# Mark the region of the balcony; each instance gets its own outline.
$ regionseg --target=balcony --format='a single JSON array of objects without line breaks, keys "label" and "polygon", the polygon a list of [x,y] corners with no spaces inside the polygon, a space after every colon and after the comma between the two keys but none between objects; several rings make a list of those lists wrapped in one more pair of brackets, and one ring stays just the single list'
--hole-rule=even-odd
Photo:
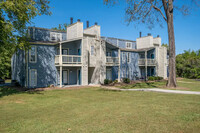
[{"label": "balcony", "polygon": [[[157,64],[155,59],[147,59],[147,66],[155,66]],[[141,66],[145,66],[145,59],[139,59],[138,61],[138,65]]]},{"label": "balcony", "polygon": [[56,55],[55,58],[55,63],[56,65],[69,66],[80,66],[82,64],[81,60],[81,56],[77,55]]},{"label": "balcony", "polygon": [[117,57],[106,57],[106,65],[109,66],[118,66],[119,64],[119,58]]}]

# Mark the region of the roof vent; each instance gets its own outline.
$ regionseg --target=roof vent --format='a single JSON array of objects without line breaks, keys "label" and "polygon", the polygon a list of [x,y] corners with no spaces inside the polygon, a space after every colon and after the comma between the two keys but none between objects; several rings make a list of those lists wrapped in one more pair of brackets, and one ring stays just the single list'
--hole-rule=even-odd
[{"label": "roof vent", "polygon": [[87,23],[87,28],[89,28],[89,21],[85,22]]},{"label": "roof vent", "polygon": [[139,36],[141,39],[142,35],[142,32],[139,32]]}]

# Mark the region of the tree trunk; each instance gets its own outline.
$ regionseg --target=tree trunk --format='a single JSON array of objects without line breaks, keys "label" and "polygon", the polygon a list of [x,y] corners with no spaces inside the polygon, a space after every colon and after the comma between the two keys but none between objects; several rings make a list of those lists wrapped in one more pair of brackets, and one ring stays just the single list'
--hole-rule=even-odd
[{"label": "tree trunk", "polygon": [[177,86],[176,81],[176,61],[175,46],[175,41],[174,30],[173,17],[173,13],[169,13],[167,17],[168,32],[169,46],[169,76],[168,80],[167,87],[175,87]]}]

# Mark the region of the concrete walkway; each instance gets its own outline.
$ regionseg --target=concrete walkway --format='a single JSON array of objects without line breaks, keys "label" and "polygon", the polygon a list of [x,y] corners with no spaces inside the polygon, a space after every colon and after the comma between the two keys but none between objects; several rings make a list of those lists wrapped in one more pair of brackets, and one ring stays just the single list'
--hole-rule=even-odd
[{"label": "concrete walkway", "polygon": [[127,91],[141,91],[156,92],[168,93],[183,94],[189,94],[200,95],[200,92],[194,91],[188,91],[174,90],[161,89],[157,88],[149,88],[135,89],[122,89],[114,87],[103,86],[101,87],[109,90]]}]

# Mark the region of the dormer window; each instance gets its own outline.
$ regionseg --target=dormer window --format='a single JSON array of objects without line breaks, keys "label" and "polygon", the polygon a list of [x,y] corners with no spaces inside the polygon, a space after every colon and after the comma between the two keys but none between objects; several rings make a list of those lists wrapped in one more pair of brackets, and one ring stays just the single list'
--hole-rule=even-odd
[{"label": "dormer window", "polygon": [[132,43],[130,42],[126,42],[126,47],[127,49],[131,49],[132,47]]},{"label": "dormer window", "polygon": [[61,33],[51,32],[50,33],[50,41],[57,42],[62,41],[62,34]]}]

